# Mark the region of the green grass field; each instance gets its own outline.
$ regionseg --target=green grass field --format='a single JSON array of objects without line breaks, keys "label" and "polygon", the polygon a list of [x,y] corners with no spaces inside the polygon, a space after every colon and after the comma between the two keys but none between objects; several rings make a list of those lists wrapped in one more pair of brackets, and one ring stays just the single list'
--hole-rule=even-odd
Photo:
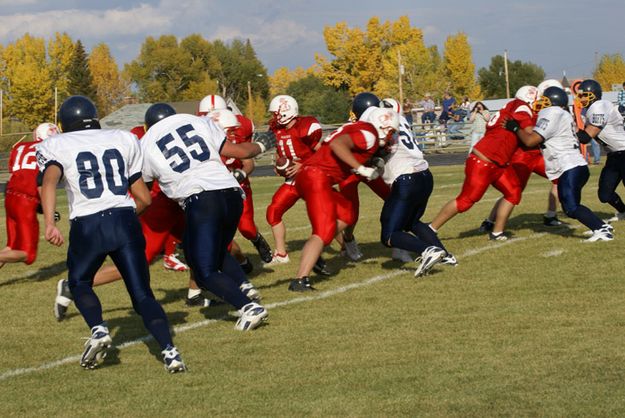
[{"label": "green grass field", "polygon": [[[250,243],[237,239],[257,266],[251,278],[260,291],[270,314],[268,324],[250,333],[237,332],[226,305],[200,310],[185,307],[187,274],[164,271],[160,260],[151,267],[152,286],[175,330],[175,339],[190,372],[169,376],[162,367],[157,345],[149,339],[120,282],[97,289],[116,345],[100,369],[85,372],[77,363],[89,331],[73,305],[65,322],[56,323],[52,309],[57,280],[65,276],[65,248],[52,247],[42,240],[38,261],[31,266],[9,265],[0,270],[0,348],[0,416],[10,416],[574,416],[625,416],[625,281],[623,277],[625,226],[616,222],[614,242],[582,243],[584,229],[578,222],[559,215],[569,226],[554,228],[541,226],[549,185],[544,179],[534,176],[508,225],[513,239],[507,242],[491,242],[476,230],[499,194],[493,189],[470,212],[460,215],[442,228],[439,236],[460,261],[458,267],[436,266],[431,274],[418,280],[413,277],[413,267],[390,260],[390,250],[378,243],[381,201],[361,185],[361,217],[356,232],[366,259],[359,263],[346,263],[335,245],[326,252],[330,268],[338,273],[324,280],[312,277],[318,292],[292,295],[286,288],[297,267],[300,250],[310,231],[301,201],[287,215],[291,264],[263,270]],[[429,221],[446,201],[458,194],[463,177],[463,166],[434,167],[435,189],[424,219]],[[270,243],[270,231],[264,220],[264,211],[279,180],[275,178],[253,178],[257,221]],[[582,200],[604,218],[612,214],[611,206],[601,204],[596,196],[599,167],[592,167],[592,175]],[[67,207],[61,206],[63,229],[67,231]]]}]

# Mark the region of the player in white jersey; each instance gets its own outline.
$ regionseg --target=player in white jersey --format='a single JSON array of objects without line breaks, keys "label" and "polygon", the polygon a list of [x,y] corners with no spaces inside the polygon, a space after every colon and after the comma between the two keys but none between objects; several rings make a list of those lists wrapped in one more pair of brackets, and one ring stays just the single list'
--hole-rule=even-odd
[{"label": "player in white jersey", "polygon": [[146,124],[149,128],[141,142],[144,158],[143,176],[146,181],[157,179],[163,192],[170,198],[179,202],[184,208],[186,225],[183,243],[186,259],[193,272],[195,280],[201,288],[210,291],[238,309],[240,317],[235,326],[238,330],[251,330],[261,324],[268,315],[266,309],[248,297],[245,286],[251,286],[237,262],[228,252],[228,246],[235,234],[242,211],[244,194],[239,184],[222,162],[221,156],[236,158],[251,158],[265,150],[264,145],[257,143],[247,143],[235,144],[226,140],[225,132],[210,119],[186,114],[177,114],[168,104],[156,103],[146,113]]},{"label": "player in white jersey", "polygon": [[582,82],[579,87],[577,98],[582,106],[587,109],[585,116],[585,128],[577,133],[581,143],[588,143],[593,138],[599,141],[607,152],[606,162],[601,172],[599,180],[598,197],[601,202],[610,204],[617,212],[614,217],[607,220],[611,222],[625,219],[625,205],[616,191],[619,184],[625,180],[625,137],[624,120],[616,105],[607,100],[603,100],[601,86],[594,80],[589,79]]},{"label": "player in white jersey", "polygon": [[[69,288],[76,305],[92,332],[80,361],[81,367],[94,368],[101,363],[112,340],[102,316],[102,306],[92,287],[94,275],[108,255],[122,274],[135,311],[142,317],[144,324],[161,347],[165,368],[171,372],[185,371],[185,366],[172,340],[166,315],[151,291],[149,271],[145,255],[145,241],[135,210],[140,213],[151,203],[150,192],[141,178],[143,156],[136,137],[125,130],[100,130],[96,107],[85,96],[71,96],[60,106],[59,119],[63,133],[49,138],[38,146],[37,159],[43,173],[42,190],[42,202],[45,224],[45,237],[51,244],[61,246],[65,240],[55,224],[56,186],[62,179],[68,196],[69,216],[71,222],[67,260]],[[131,190],[134,200],[128,195]]]},{"label": "player in white jersey", "polygon": [[536,108],[541,109],[538,114],[536,125],[531,133],[519,128],[518,123],[512,120],[506,121],[506,128],[515,132],[521,141],[528,147],[540,146],[545,162],[545,169],[548,179],[557,183],[559,200],[565,213],[570,217],[578,220],[593,232],[587,242],[602,241],[608,241],[613,239],[613,231],[610,225],[606,224],[588,208],[581,204],[581,192],[589,177],[589,169],[586,161],[579,151],[579,141],[575,133],[575,124],[572,116],[568,110],[568,95],[563,89],[556,87],[549,87],[544,92],[542,97],[537,100]]},{"label": "player in white jersey", "polygon": [[[436,263],[440,262],[448,255],[443,245],[431,228],[420,220],[426,209],[428,201],[433,189],[433,177],[413,135],[409,123],[400,112],[399,117],[399,131],[390,144],[385,145],[388,152],[385,158],[385,163],[382,175],[384,180],[391,188],[391,192],[385,201],[380,217],[381,225],[381,241],[384,246],[399,248],[420,255],[420,263],[414,275],[419,276],[426,274]],[[382,100],[381,105],[394,110],[399,108],[397,101],[390,98]],[[449,261],[453,262],[453,256],[449,254]]]}]

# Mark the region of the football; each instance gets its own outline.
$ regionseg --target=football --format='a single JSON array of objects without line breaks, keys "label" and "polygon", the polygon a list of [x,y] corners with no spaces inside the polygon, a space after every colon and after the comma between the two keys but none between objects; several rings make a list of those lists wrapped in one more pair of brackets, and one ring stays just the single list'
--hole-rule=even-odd
[{"label": "football", "polygon": [[285,157],[277,157],[274,164],[277,174],[281,176],[286,177],[286,170],[293,165],[293,161]]}]

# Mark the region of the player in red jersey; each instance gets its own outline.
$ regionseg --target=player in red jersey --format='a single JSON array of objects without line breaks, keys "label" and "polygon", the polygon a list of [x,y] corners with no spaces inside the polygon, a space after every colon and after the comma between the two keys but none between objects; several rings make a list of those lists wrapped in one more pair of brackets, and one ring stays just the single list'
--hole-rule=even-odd
[{"label": "player in red jersey", "polygon": [[[272,252],[270,247],[263,236],[259,232],[254,220],[254,210],[251,185],[249,180],[249,176],[255,168],[255,164],[253,159],[246,159],[242,160],[238,159],[222,157],[222,161],[232,173],[239,183],[244,191],[246,196],[244,201],[243,210],[239,223],[238,229],[242,236],[250,241],[256,249],[262,261],[266,263],[271,262],[272,258]],[[242,115],[235,115],[239,126],[227,130],[227,137],[230,142],[236,143],[252,142],[254,131],[254,124],[250,119]],[[216,95],[207,95],[200,103],[197,114],[199,116],[210,116],[210,113],[222,110],[229,110],[224,99]],[[239,253],[234,255],[240,263],[246,262],[242,254]]]},{"label": "player in red jersey", "polygon": [[295,177],[306,160],[311,157],[321,145],[320,141],[322,134],[321,126],[317,119],[311,116],[300,116],[297,102],[293,97],[286,95],[279,95],[270,100],[269,111],[274,116],[269,123],[269,128],[276,137],[276,160],[280,157],[290,160],[292,164],[286,171],[285,181],[274,194],[271,202],[267,209],[266,216],[267,221],[271,227],[275,242],[275,249],[271,264],[288,263],[289,259],[286,247],[286,228],[283,221],[283,216],[296,202],[301,197],[295,186]]},{"label": "player in red jersey", "polygon": [[489,121],[485,135],[474,147],[465,164],[465,180],[460,194],[454,199],[448,202],[435,217],[430,226],[435,232],[457,214],[468,210],[483,197],[490,184],[502,192],[504,198],[499,205],[493,231],[488,234],[491,240],[503,240],[507,239],[503,232],[505,225],[514,206],[520,203],[522,189],[520,181],[513,171],[508,172],[503,176],[514,154],[519,147],[519,142],[516,136],[502,126],[502,121],[510,119],[516,120],[521,128],[531,132],[534,125],[534,114],[530,106],[532,102],[536,100],[537,90],[535,86],[523,86],[515,93],[515,98],[511,101],[493,118]]},{"label": "player in red jersey", "polygon": [[296,278],[292,279],[289,285],[290,291],[306,291],[313,290],[308,276],[325,245],[329,244],[338,232],[342,231],[347,226],[355,222],[353,209],[350,201],[332,187],[344,181],[354,173],[369,179],[376,178],[379,174],[376,168],[364,166],[378,149],[380,139],[384,140],[400,128],[398,114],[388,109],[372,108],[357,122],[345,124],[327,138],[317,152],[306,160],[296,177],[296,188],[306,203],[307,213],[312,225],[312,234],[303,247],[300,263]]},{"label": "player in red jersey", "polygon": [[16,144],[11,151],[9,159],[9,167],[10,177],[6,185],[5,198],[7,245],[4,249],[0,250],[0,269],[6,263],[25,262],[28,266],[36,260],[39,237],[39,223],[37,217],[37,213],[40,201],[37,179],[39,172],[35,155],[37,143],[59,132],[57,126],[51,123],[42,123],[33,131],[33,141]]}]

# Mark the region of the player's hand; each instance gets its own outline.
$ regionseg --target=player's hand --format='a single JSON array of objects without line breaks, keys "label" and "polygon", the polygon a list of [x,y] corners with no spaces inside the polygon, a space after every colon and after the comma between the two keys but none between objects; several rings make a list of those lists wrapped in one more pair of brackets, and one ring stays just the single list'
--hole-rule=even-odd
[{"label": "player's hand", "polygon": [[298,162],[294,161],[293,160],[293,164],[285,170],[286,176],[287,178],[291,178],[295,176],[299,171],[301,168],[302,164]]},{"label": "player's hand", "polygon": [[60,246],[63,245],[64,241],[62,234],[58,228],[56,226],[52,225],[46,225],[45,237],[47,241],[51,244],[56,246]]},{"label": "player's hand", "polygon": [[243,170],[239,169],[234,169],[232,172],[232,173],[234,177],[239,183],[243,183],[247,177],[247,173]]},{"label": "player's hand", "polygon": [[502,122],[504,125],[505,129],[515,133],[520,129],[520,126],[518,122],[514,119],[506,119]]},{"label": "player's hand", "polygon": [[370,161],[370,165],[378,171],[379,175],[383,175],[385,167],[385,162],[383,158],[377,156],[373,156]]},{"label": "player's hand", "polygon": [[274,134],[270,131],[260,134],[254,139],[255,143],[261,147],[261,154],[275,147],[276,143],[276,139]]},{"label": "player's hand", "polygon": [[368,180],[373,180],[379,177],[379,173],[376,168],[368,167],[362,165],[357,168],[358,169],[353,169],[352,171],[357,174],[367,179]]}]

